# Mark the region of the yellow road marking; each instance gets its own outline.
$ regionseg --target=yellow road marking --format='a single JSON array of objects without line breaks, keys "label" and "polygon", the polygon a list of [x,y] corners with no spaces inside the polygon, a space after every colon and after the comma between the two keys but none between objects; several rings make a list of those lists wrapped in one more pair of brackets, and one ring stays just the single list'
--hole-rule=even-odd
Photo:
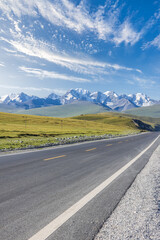
[{"label": "yellow road marking", "polygon": [[121,141],[119,142],[117,143],[119,144],[123,142]]},{"label": "yellow road marking", "polygon": [[60,155],[62,156],[58,156],[50,158],[44,159],[44,161],[52,160],[53,159],[65,157],[67,155]]},{"label": "yellow road marking", "polygon": [[101,183],[88,193],[85,195],[75,203],[67,209],[62,213],[60,213],[60,215],[53,219],[45,226],[36,233],[31,237],[27,240],[45,240],[52,234],[57,230],[70,219],[78,212],[93,200],[99,194],[114,181],[121,175],[131,166],[155,143],[160,136],[160,134],[150,145],[129,162],[118,170],[112,175]]},{"label": "yellow road marking", "polygon": [[91,148],[93,149],[84,150],[88,152],[89,151],[95,150],[97,148]]},{"label": "yellow road marking", "polygon": [[114,144],[108,144],[105,146],[110,146]]},{"label": "yellow road marking", "polygon": [[130,140],[125,140],[126,142]]}]

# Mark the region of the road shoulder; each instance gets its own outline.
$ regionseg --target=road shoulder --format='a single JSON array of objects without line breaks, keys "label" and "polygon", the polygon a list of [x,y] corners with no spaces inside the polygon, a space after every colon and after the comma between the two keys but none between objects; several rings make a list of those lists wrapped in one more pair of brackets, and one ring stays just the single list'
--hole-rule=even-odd
[{"label": "road shoulder", "polygon": [[160,214],[158,203],[159,205],[160,193],[160,144],[151,157],[149,161],[145,167],[137,177],[133,183],[112,214],[104,224],[102,228],[95,238],[95,240],[109,240],[140,239],[150,239],[155,240],[160,239],[159,224],[159,212]]}]

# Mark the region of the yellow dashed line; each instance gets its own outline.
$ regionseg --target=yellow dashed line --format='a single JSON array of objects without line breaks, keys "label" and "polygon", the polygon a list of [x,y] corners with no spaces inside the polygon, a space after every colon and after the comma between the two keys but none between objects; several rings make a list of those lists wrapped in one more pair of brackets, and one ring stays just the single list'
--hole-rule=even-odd
[{"label": "yellow dashed line", "polygon": [[108,144],[105,146],[110,146],[114,144]]},{"label": "yellow dashed line", "polygon": [[125,140],[126,142],[130,140]]},{"label": "yellow dashed line", "polygon": [[119,142],[117,143],[119,144],[123,142],[121,141]]},{"label": "yellow dashed line", "polygon": [[95,150],[97,148],[91,148],[93,149],[84,150],[88,152],[89,151]]},{"label": "yellow dashed line", "polygon": [[53,159],[65,157],[67,155],[60,155],[62,156],[58,156],[50,158],[44,159],[44,161],[52,160]]}]

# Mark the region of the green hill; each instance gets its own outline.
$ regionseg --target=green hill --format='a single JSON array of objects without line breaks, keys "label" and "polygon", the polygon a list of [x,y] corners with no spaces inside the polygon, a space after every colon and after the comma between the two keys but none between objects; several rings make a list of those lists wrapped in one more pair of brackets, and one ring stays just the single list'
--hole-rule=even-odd
[{"label": "green hill", "polygon": [[[120,113],[113,112],[109,112],[93,114],[81,114],[80,116],[76,116],[67,118],[49,117],[44,116],[26,115],[8,113],[4,113],[0,112],[0,149],[5,149],[24,148],[34,146],[42,146],[51,145],[57,143],[63,143],[76,141],[80,138],[85,138],[97,136],[102,136],[110,134],[112,135],[127,134],[137,133],[142,131],[151,130],[146,127],[147,125],[152,128],[151,131],[154,130],[154,126],[159,123],[157,121],[160,119],[156,118],[156,121],[152,118],[144,117],[136,117],[141,121],[132,120],[137,118],[132,115]],[[91,106],[95,107],[93,103],[86,106]],[[80,105],[74,104],[72,106],[78,106]],[[98,107],[97,111],[100,109]],[[152,120],[149,122],[148,120]],[[145,128],[143,127],[145,124]],[[72,112],[73,115],[73,109]]]},{"label": "green hill", "polygon": [[0,149],[10,149],[34,146],[42,146],[50,144],[69,141],[73,139],[77,139],[84,136],[101,136],[107,134],[117,135],[118,134],[127,134],[136,133],[141,131],[133,122],[131,118],[125,117],[116,116],[111,113],[96,114],[88,115],[82,115],[76,118],[58,118],[38,116],[25,115],[6,113],[0,113]]},{"label": "green hill", "polygon": [[125,111],[125,113],[126,113],[138,116],[143,116],[155,118],[160,118],[160,104],[156,104],[158,105],[155,105],[147,107],[135,108]]},{"label": "green hill", "polygon": [[37,108],[26,110],[18,111],[15,113],[21,114],[25,114],[41,116],[60,117],[71,117],[83,114],[94,114],[98,113],[105,112],[109,111],[109,108],[101,106],[100,105],[89,102],[83,101],[78,101],[70,104],[47,107]]}]

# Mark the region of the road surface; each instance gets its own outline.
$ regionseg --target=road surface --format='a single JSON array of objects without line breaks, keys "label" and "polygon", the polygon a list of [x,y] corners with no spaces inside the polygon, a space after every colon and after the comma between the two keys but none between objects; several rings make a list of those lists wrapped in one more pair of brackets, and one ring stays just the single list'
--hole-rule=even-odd
[{"label": "road surface", "polygon": [[95,235],[106,219],[111,213],[138,173],[145,165],[153,152],[160,143],[159,133],[148,133],[139,135],[107,140],[102,140],[91,142],[56,147],[48,149],[7,154],[0,155],[0,239],[7,240],[39,240],[43,239],[52,240],[91,240]]}]

